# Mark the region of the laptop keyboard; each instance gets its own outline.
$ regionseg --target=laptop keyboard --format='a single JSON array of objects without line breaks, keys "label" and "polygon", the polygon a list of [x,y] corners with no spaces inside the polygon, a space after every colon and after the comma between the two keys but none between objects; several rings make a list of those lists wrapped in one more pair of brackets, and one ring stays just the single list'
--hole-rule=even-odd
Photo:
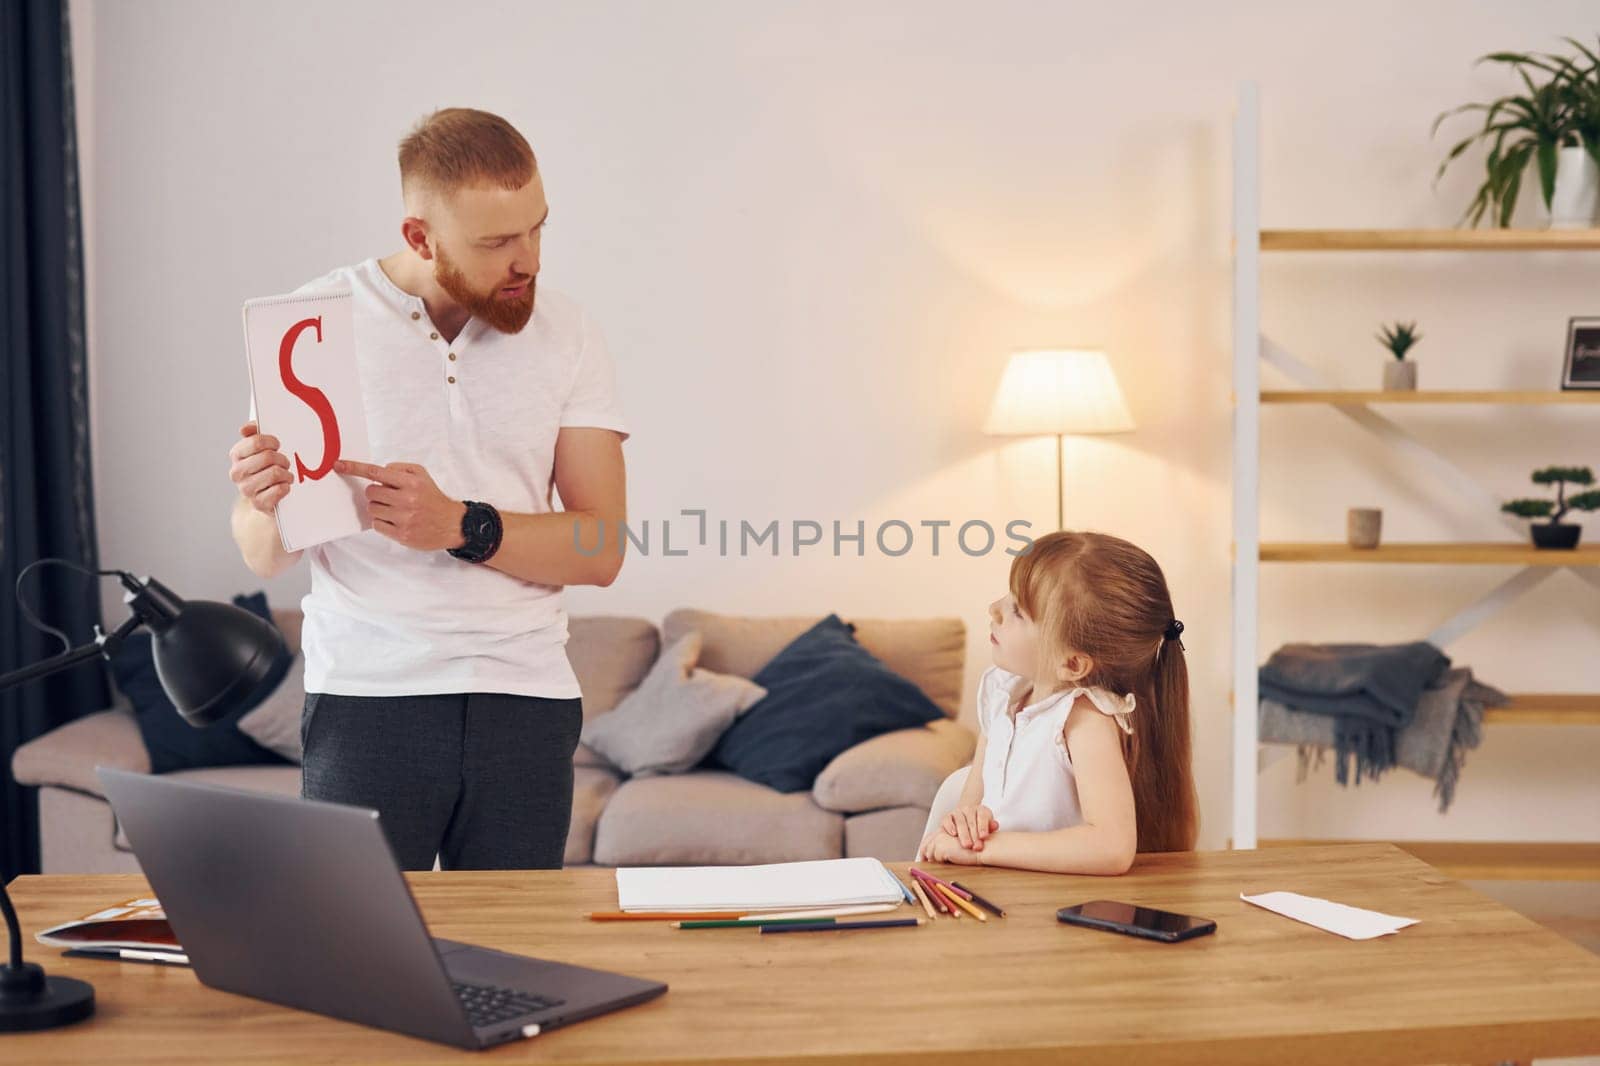
[{"label": "laptop keyboard", "polygon": [[543,997],[515,989],[452,980],[452,985],[472,1024],[476,1027],[493,1025],[519,1016],[560,1005],[566,1001],[558,998]]}]

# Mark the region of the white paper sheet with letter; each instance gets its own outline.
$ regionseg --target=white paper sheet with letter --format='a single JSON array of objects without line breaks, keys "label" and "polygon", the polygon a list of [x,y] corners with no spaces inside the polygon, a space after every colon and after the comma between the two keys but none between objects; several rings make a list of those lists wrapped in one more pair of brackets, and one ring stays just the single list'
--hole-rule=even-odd
[{"label": "white paper sheet with letter", "polygon": [[372,528],[362,479],[334,472],[331,465],[341,457],[368,459],[369,449],[365,411],[358,369],[350,291],[346,290],[253,299],[244,304],[243,315],[254,416],[261,433],[277,437],[295,481],[275,509],[280,538],[286,551],[293,551]]},{"label": "white paper sheet with letter", "polygon": [[847,858],[745,866],[665,867],[618,868],[616,872],[619,906],[623,912],[777,910],[905,901],[897,879],[874,857]]},{"label": "white paper sheet with letter", "polygon": [[1355,940],[1364,940],[1390,934],[1417,923],[1416,919],[1399,917],[1286,891],[1275,891],[1252,896],[1241,893],[1241,900],[1301,922]]}]

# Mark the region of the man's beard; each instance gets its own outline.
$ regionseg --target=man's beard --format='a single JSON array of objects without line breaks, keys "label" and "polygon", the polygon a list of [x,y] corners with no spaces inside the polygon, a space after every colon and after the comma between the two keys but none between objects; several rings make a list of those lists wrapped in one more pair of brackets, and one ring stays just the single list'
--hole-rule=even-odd
[{"label": "man's beard", "polygon": [[482,319],[495,329],[503,333],[512,334],[520,332],[531,318],[535,305],[537,277],[528,278],[526,293],[514,300],[499,296],[499,286],[484,294],[473,291],[461,271],[448,258],[441,244],[436,253],[435,279],[442,289],[473,316]]}]

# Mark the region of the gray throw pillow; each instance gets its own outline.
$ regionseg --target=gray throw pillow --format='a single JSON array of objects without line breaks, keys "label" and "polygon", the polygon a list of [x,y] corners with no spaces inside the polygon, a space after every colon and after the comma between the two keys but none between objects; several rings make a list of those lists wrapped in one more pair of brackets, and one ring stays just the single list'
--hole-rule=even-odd
[{"label": "gray throw pillow", "polygon": [[742,677],[720,674],[696,667],[702,647],[701,633],[693,630],[664,651],[637,688],[611,710],[586,722],[581,735],[584,744],[630,776],[685,772],[699,764],[738,716],[765,696],[766,689]]},{"label": "gray throw pillow", "polygon": [[300,726],[305,697],[304,678],[304,655],[296,654],[281,682],[268,697],[238,720],[237,728],[257,743],[296,764],[303,763]]}]

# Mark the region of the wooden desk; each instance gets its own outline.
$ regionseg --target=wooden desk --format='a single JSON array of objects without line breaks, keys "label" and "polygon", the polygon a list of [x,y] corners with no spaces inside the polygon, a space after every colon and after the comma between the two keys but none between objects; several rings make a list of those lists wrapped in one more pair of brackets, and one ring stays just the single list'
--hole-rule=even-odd
[{"label": "wooden desk", "polygon": [[[671,989],[655,1001],[483,1053],[497,1061],[680,1063],[884,1062],[967,1065],[993,1055],[1007,1062],[1160,1063],[1340,1063],[1482,1062],[1600,1052],[1600,959],[1385,843],[1343,846],[1152,856],[1121,878],[1067,877],[996,869],[940,867],[1009,911],[1006,919],[944,918],[921,929],[772,936],[741,930],[678,931],[657,923],[592,923],[579,915],[617,904],[612,870],[409,875],[434,935],[664,980]],[[472,1054],[204,988],[187,969],[67,958],[35,944],[29,954],[50,972],[92,980],[100,1006],[93,1020],[50,1033],[0,1037],[0,1060],[33,1063],[201,1062],[388,1063],[459,1061]],[[1215,918],[1217,934],[1175,946],[1057,924],[1053,912],[1065,904],[1110,897]],[[1422,920],[1398,935],[1351,942],[1245,904],[1239,892],[1296,890]],[[20,877],[10,888],[27,934],[148,890],[135,876]]]}]

